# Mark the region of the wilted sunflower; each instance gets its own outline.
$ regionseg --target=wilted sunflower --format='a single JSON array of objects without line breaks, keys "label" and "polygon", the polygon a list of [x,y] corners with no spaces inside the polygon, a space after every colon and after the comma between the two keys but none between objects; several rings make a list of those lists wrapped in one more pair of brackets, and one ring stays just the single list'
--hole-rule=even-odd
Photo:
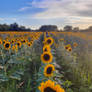
[{"label": "wilted sunflower", "polygon": [[49,64],[45,67],[44,71],[44,75],[47,77],[49,77],[53,76],[53,71],[55,71],[55,69],[54,65],[50,64]]},{"label": "wilted sunflower", "polygon": [[71,48],[71,45],[69,44],[65,46],[66,51],[70,46]]},{"label": "wilted sunflower", "polygon": [[4,48],[7,50],[8,50],[12,47],[11,46],[10,42],[5,42],[4,44]]},{"label": "wilted sunflower", "polygon": [[70,52],[72,51],[72,48],[70,47],[66,50]]},{"label": "wilted sunflower", "polygon": [[50,52],[51,50],[49,45],[45,45],[43,48],[43,52]]},{"label": "wilted sunflower", "polygon": [[63,88],[61,88],[61,86],[57,84],[55,86],[55,83],[53,81],[49,80],[44,83],[43,81],[41,84],[42,85],[37,88],[41,91],[39,92],[65,92]]},{"label": "wilted sunflower", "polygon": [[50,46],[54,43],[54,39],[51,37],[47,37],[49,38],[45,38],[44,44],[50,45]]},{"label": "wilted sunflower", "polygon": [[41,56],[41,58],[42,62],[47,63],[53,62],[52,61],[53,57],[51,53],[49,52],[44,52]]}]

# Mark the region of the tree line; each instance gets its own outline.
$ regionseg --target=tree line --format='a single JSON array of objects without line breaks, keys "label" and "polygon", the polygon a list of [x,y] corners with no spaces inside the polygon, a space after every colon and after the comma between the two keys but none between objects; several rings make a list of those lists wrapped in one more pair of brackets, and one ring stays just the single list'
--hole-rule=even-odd
[{"label": "tree line", "polygon": [[16,23],[14,23],[9,25],[5,24],[0,24],[0,31],[4,31],[2,32],[7,31],[15,31],[20,32],[21,31],[26,32],[24,31],[30,32],[28,31],[33,32],[40,32],[38,31],[43,32],[50,31],[48,32],[52,31],[56,31],[61,32],[63,31],[68,32],[72,32],[70,31],[75,32],[87,32],[92,31],[92,26],[88,27],[89,28],[82,30],[78,28],[80,27],[73,27],[75,28],[71,27],[73,26],[67,25],[62,29],[57,29],[59,28],[55,25],[42,25],[39,29],[33,30],[31,28],[27,28],[24,26],[20,26]]},{"label": "tree line", "polygon": [[20,26],[16,23],[14,23],[9,25],[5,24],[0,24],[0,31],[33,31],[29,28],[24,27],[26,26]]}]

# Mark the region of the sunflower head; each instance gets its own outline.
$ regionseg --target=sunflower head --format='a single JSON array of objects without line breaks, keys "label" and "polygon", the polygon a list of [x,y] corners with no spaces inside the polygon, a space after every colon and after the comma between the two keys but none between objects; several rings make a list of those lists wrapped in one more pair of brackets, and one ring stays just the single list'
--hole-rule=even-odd
[{"label": "sunflower head", "polygon": [[31,45],[31,42],[29,42],[27,43],[28,47],[31,47],[32,43]]},{"label": "sunflower head", "polygon": [[49,45],[45,45],[43,48],[43,52],[50,52],[51,50]]},{"label": "sunflower head", "polygon": [[53,57],[51,53],[49,52],[44,52],[41,56],[41,58],[42,62],[47,63],[53,62],[52,61]]},{"label": "sunflower head", "polygon": [[7,50],[8,50],[12,47],[11,46],[10,42],[5,42],[4,44],[4,48]]},{"label": "sunflower head", "polygon": [[53,81],[49,80],[45,82],[46,83],[42,82],[41,85],[41,86],[38,87],[40,91],[41,92],[65,92],[63,88],[61,88],[61,86],[57,84],[56,86],[55,83]]},{"label": "sunflower head", "polygon": [[69,44],[65,46],[65,48],[66,50],[72,46]]},{"label": "sunflower head", "polygon": [[70,52],[72,51],[72,48],[70,47],[66,50]]},{"label": "sunflower head", "polygon": [[73,43],[73,46],[76,47],[79,45],[77,43]]},{"label": "sunflower head", "polygon": [[12,51],[16,51],[14,50],[16,49],[14,45],[12,47]]},{"label": "sunflower head", "polygon": [[55,69],[54,65],[50,64],[49,64],[45,67],[44,71],[44,75],[47,77],[49,77],[53,76],[53,71],[54,73]]},{"label": "sunflower head", "polygon": [[21,48],[21,44],[22,45],[20,41],[17,41],[17,45],[20,49]]},{"label": "sunflower head", "polygon": [[44,44],[50,45],[50,46],[54,43],[54,39],[50,37],[46,38],[45,39]]},{"label": "sunflower head", "polygon": [[26,40],[25,39],[21,39],[21,43],[25,44],[26,42]]}]

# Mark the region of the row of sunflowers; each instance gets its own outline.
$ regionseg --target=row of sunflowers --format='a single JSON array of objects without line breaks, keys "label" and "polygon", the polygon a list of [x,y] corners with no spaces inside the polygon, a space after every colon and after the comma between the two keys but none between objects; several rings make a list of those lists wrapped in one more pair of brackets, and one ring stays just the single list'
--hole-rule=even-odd
[{"label": "row of sunflowers", "polygon": [[44,77],[46,77],[46,82],[43,77],[42,82],[39,87],[40,92],[66,92],[64,90],[59,84],[55,83],[54,76],[55,78],[54,73],[56,74],[55,71],[55,67],[53,63],[56,61],[53,61],[54,55],[53,57],[53,52],[51,48],[52,44],[54,43],[54,39],[50,37],[46,37],[48,36],[45,34],[44,34],[43,49],[43,53],[41,54],[41,58],[43,70],[42,72],[44,72],[43,75],[44,73]]}]

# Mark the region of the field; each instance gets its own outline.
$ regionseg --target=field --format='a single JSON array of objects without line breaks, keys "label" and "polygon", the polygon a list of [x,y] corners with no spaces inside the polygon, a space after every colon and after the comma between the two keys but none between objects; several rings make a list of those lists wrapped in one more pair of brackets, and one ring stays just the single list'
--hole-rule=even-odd
[{"label": "field", "polygon": [[0,92],[92,92],[92,33],[90,32],[0,32]]}]

